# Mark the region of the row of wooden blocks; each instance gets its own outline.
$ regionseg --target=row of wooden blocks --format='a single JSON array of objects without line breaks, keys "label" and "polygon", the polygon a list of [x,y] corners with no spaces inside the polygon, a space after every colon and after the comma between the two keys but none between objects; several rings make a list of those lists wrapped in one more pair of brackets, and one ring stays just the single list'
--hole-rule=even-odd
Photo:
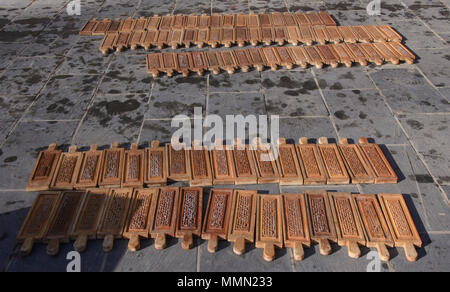
[{"label": "row of wooden blocks", "polygon": [[331,242],[347,247],[349,257],[359,258],[361,254],[359,245],[376,248],[382,261],[388,261],[390,256],[386,246],[404,248],[407,260],[416,262],[418,255],[414,246],[421,247],[422,242],[402,195],[389,194],[371,195],[353,195],[349,193],[328,193],[324,191],[313,191],[302,194],[262,195],[252,190],[212,189],[209,196],[206,212],[203,217],[203,188],[188,188],[167,187],[143,189],[98,189],[87,191],[46,192],[39,194],[20,231],[17,240],[22,243],[21,254],[25,256],[31,252],[35,242],[46,243],[48,255],[58,255],[60,243],[67,243],[75,239],[74,249],[82,253],[86,249],[88,240],[103,239],[103,248],[106,253],[113,249],[115,239],[125,238],[129,240],[129,251],[137,251],[140,247],[140,238],[155,238],[155,248],[159,250],[166,248],[166,236],[181,238],[182,249],[192,249],[194,242],[194,235],[208,241],[208,251],[212,253],[217,250],[219,239],[227,240],[234,243],[234,253],[241,255],[246,251],[246,242],[255,243],[256,247],[264,249],[264,259],[271,262],[275,257],[275,247],[281,248],[285,247],[292,248],[295,260],[304,260],[303,245],[308,247],[313,243],[319,243],[321,255],[328,255],[332,253]]},{"label": "row of wooden blocks", "polygon": [[400,43],[396,42],[387,42],[385,43],[349,44],[322,45],[302,47],[275,47],[240,49],[221,51],[190,52],[172,53],[153,53],[147,55],[147,72],[156,78],[162,72],[171,77],[177,72],[186,77],[193,71],[202,76],[206,70],[218,75],[222,69],[232,75],[238,69],[247,72],[252,68],[262,71],[267,67],[275,71],[281,66],[287,69],[292,69],[295,65],[306,69],[310,65],[320,69],[326,64],[336,69],[341,63],[350,68],[354,62],[366,66],[371,62],[381,66],[385,61],[396,65],[403,61],[413,64],[416,56]]},{"label": "row of wooden blocks", "polygon": [[252,145],[244,145],[240,140],[236,140],[234,145],[224,146],[221,141],[217,141],[215,147],[204,147],[195,141],[188,151],[185,144],[160,146],[158,141],[154,141],[150,148],[140,149],[134,143],[128,151],[119,147],[117,143],[112,144],[111,148],[100,151],[95,144],[88,152],[78,152],[75,146],[70,147],[69,152],[64,153],[54,144],[39,154],[27,184],[27,191],[88,189],[99,187],[122,187],[164,186],[169,181],[189,182],[191,186],[231,185],[280,183],[282,185],[296,185],[357,184],[377,184],[398,183],[398,177],[380,147],[364,138],[360,138],[359,145],[349,144],[347,139],[340,139],[339,144],[329,143],[327,138],[319,138],[319,145],[309,143],[308,138],[301,138],[298,145],[287,144],[285,139],[279,139],[278,143],[273,147],[256,139]]}]

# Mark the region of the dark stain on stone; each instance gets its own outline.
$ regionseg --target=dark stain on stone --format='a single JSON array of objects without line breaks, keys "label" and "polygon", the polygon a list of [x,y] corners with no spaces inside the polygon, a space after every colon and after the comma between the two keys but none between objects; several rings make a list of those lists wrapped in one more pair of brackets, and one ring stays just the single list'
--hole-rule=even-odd
[{"label": "dark stain on stone", "polygon": [[446,183],[450,182],[450,176],[439,176],[438,180],[439,180],[440,183]]},{"label": "dark stain on stone", "polygon": [[360,90],[352,90],[353,93],[358,95],[362,93],[361,92]]},{"label": "dark stain on stone", "polygon": [[360,112],[359,116],[361,120],[362,119],[366,119],[367,118],[367,114],[363,113],[365,112]]},{"label": "dark stain on stone", "polygon": [[353,74],[351,73],[353,72],[349,72],[343,75],[341,75],[340,79],[344,79],[355,80],[355,78]]},{"label": "dark stain on stone", "polygon": [[349,119],[349,116],[346,115],[344,111],[336,111],[334,114],[335,117],[341,120],[345,120]]},{"label": "dark stain on stone", "polygon": [[409,126],[415,130],[422,130],[424,127],[425,126],[421,123],[415,120],[408,120],[406,121]]},{"label": "dark stain on stone", "polygon": [[16,201],[7,201],[5,204],[5,206],[12,206],[20,203],[21,204],[25,203],[25,201],[23,200],[20,200]]},{"label": "dark stain on stone", "polygon": [[409,177],[410,179],[419,183],[434,183],[434,181],[432,177],[429,175],[423,174],[421,175],[410,175]]},{"label": "dark stain on stone", "polygon": [[411,193],[410,196],[416,199],[420,198],[419,197],[417,193]]},{"label": "dark stain on stone", "polygon": [[132,99],[124,102],[118,101],[113,101],[109,102],[105,101],[98,104],[98,106],[103,107],[105,107],[108,115],[117,115],[133,111],[139,108],[140,104],[137,100]]},{"label": "dark stain on stone", "polygon": [[16,156],[12,156],[7,158],[4,160],[4,163],[9,163],[14,162],[18,159],[17,158]]},{"label": "dark stain on stone", "polygon": [[343,89],[343,85],[342,87],[341,83],[337,82],[335,84],[330,87],[330,89],[335,90],[341,90]]}]

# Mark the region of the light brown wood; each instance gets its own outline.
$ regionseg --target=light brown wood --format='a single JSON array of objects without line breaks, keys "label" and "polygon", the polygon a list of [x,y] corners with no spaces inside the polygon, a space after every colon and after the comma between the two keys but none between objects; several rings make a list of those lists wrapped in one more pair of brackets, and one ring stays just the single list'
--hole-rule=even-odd
[{"label": "light brown wood", "polygon": [[124,152],[125,152],[123,148],[119,148],[119,144],[116,142],[112,143],[110,148],[103,151],[102,163],[102,167],[99,182],[99,186],[104,187],[108,187],[117,188],[121,186],[122,179],[124,166]]},{"label": "light brown wood", "polygon": [[391,43],[387,43],[392,49],[393,52],[396,53],[397,57],[401,60],[406,62],[409,64],[414,64],[416,57],[416,56],[407,49],[404,45],[399,42],[389,42]]},{"label": "light brown wood", "polygon": [[145,154],[144,150],[139,150],[137,144],[133,143],[130,149],[125,151],[124,164],[124,173],[122,179],[122,187],[142,187],[144,183],[144,174]]},{"label": "light brown wood", "polygon": [[308,46],[309,47],[305,47],[305,51],[306,51],[309,57],[309,61],[312,66],[313,64],[316,68],[320,69],[323,67],[324,63],[324,61],[321,56],[316,47]]},{"label": "light brown wood", "polygon": [[324,168],[326,172],[327,178],[327,184],[350,184],[350,178],[347,171],[343,160],[336,144],[329,144],[326,137],[319,138],[319,143],[318,148],[323,162]]},{"label": "light brown wood", "polygon": [[346,67],[352,67],[353,62],[356,62],[355,57],[354,57],[346,44],[334,44],[336,45],[332,45],[332,47],[339,57],[340,63],[345,64]]},{"label": "light brown wood", "polygon": [[141,42],[145,50],[149,50],[151,47],[155,46],[159,36],[159,31],[155,30],[147,30],[142,37]]},{"label": "light brown wood", "polygon": [[221,58],[219,60],[221,68],[222,69],[230,74],[234,74],[234,73],[237,68],[237,63],[234,56],[231,51],[224,51],[220,52],[220,54]]},{"label": "light brown wood", "polygon": [[205,51],[206,58],[208,65],[208,69],[215,75],[219,74],[221,69],[220,70],[221,66],[220,59],[221,57],[219,53],[217,52],[211,51],[207,51],[206,53]]},{"label": "light brown wood", "polygon": [[52,181],[50,188],[57,190],[72,190],[74,187],[80,170],[82,159],[83,153],[77,151],[77,147],[72,145],[69,149],[68,153],[62,153],[58,162]]},{"label": "light brown wood", "polygon": [[188,151],[186,151],[186,144],[180,144],[174,146],[178,148],[179,146],[180,150],[175,150],[172,146],[172,144],[166,144],[166,150],[168,154],[168,179],[175,181],[189,181],[191,172],[190,167],[190,156]]},{"label": "light brown wood", "polygon": [[201,146],[201,141],[194,141],[192,145],[192,149],[189,151],[191,167],[190,166],[191,172],[190,186],[212,186],[212,173],[209,152],[205,147]]},{"label": "light brown wood", "polygon": [[213,181],[213,185],[234,185],[236,176],[235,173],[232,148],[229,150],[227,145],[223,145],[222,140],[216,140],[214,148],[210,152],[210,158],[212,167]]},{"label": "light brown wood", "polygon": [[234,142],[233,159],[235,164],[234,168],[236,176],[235,185],[249,184],[257,184],[257,176],[255,163],[254,158],[250,150],[248,145],[243,144],[240,140],[236,139]]},{"label": "light brown wood", "polygon": [[107,19],[103,19],[105,20],[98,21],[97,25],[94,28],[92,32],[92,35],[95,36],[105,35],[111,25],[111,20]]},{"label": "light brown wood", "polygon": [[277,166],[280,174],[280,185],[303,185],[303,178],[295,146],[296,145],[286,144],[286,139],[280,138],[278,142],[278,146],[276,149],[278,152]]},{"label": "light brown wood", "polygon": [[145,178],[144,182],[146,186],[163,186],[167,184],[168,169],[168,165],[167,148],[163,146],[160,146],[160,142],[155,140],[151,144],[151,148],[144,149],[146,153],[145,174]]},{"label": "light brown wood", "polygon": [[301,138],[296,146],[297,154],[299,161],[300,168],[301,170],[305,185],[322,185],[326,184],[327,180],[326,173],[324,169],[323,162],[316,144],[308,144],[308,138]]},{"label": "light brown wood", "polygon": [[170,29],[170,34],[167,43],[168,46],[175,50],[181,45],[183,44],[184,30],[182,29],[172,29],[171,31]]},{"label": "light brown wood", "polygon": [[192,70],[193,66],[192,54],[190,53],[179,53],[176,55],[177,61],[177,72],[182,74],[184,78],[185,77],[188,77],[191,70]]},{"label": "light brown wood", "polygon": [[295,47],[291,48],[292,54],[294,58],[295,63],[302,68],[306,69],[309,63],[309,57],[304,48],[299,46],[297,47]]},{"label": "light brown wood", "polygon": [[79,173],[76,180],[75,189],[80,189],[93,188],[97,187],[103,161],[103,151],[97,150],[99,146],[95,144],[91,146],[89,151],[83,153],[82,161]]},{"label": "light brown wood", "polygon": [[368,64],[368,60],[369,58],[365,52],[360,48],[359,44],[353,43],[349,43],[345,45],[347,46],[347,47],[350,51],[354,57],[355,62],[361,63],[359,64],[362,66],[367,66]]},{"label": "light brown wood", "polygon": [[343,38],[344,42],[347,43],[356,43],[357,39],[353,32],[350,28],[349,26],[338,26],[338,29]]},{"label": "light brown wood", "polygon": [[188,250],[192,248],[194,243],[193,238],[194,235],[199,237],[201,236],[202,224],[203,200],[203,188],[182,188],[179,201],[176,229],[175,237],[182,239],[181,245],[184,250]]},{"label": "light brown wood", "polygon": [[383,58],[378,52],[373,45],[373,44],[366,43],[364,44],[359,44],[360,48],[365,51],[367,58],[368,56],[368,61],[374,63],[379,66],[383,65]]},{"label": "light brown wood", "polygon": [[318,52],[322,59],[325,64],[329,65],[333,68],[337,68],[339,66],[340,60],[337,53],[334,50],[332,46],[326,45],[321,45],[316,47]]},{"label": "light brown wood", "polygon": [[58,149],[56,144],[51,144],[47,149],[40,152],[37,158],[31,174],[28,180],[26,187],[27,191],[41,191],[48,190],[49,188],[56,170],[57,165],[61,155],[62,151]]},{"label": "light brown wood", "polygon": [[373,184],[375,179],[372,169],[367,163],[359,149],[357,145],[353,144],[349,144],[347,139],[340,138],[338,147],[343,160],[350,176],[352,184]]},{"label": "light brown wood", "polygon": [[91,36],[93,32],[99,21],[98,21],[94,18],[90,20],[89,20],[81,30],[79,34],[81,35],[79,36]]},{"label": "light brown wood", "polygon": [[279,183],[280,177],[276,161],[272,152],[271,144],[263,144],[260,138],[255,138],[252,145],[251,150],[254,158],[256,169],[258,184],[264,184]]},{"label": "light brown wood", "polygon": [[325,28],[327,33],[329,37],[329,41],[333,43],[337,44],[343,41],[343,38],[337,26],[329,26]]},{"label": "light brown wood", "polygon": [[314,34],[310,26],[301,26],[299,27],[301,38],[301,40],[300,40],[302,43],[307,45],[310,46],[316,41]]},{"label": "light brown wood", "polygon": [[381,31],[386,37],[388,41],[401,42],[402,42],[403,39],[401,35],[396,32],[393,28],[387,25],[382,25],[377,27],[379,31]]},{"label": "light brown wood", "polygon": [[208,69],[208,65],[206,59],[206,58],[203,52],[191,52],[193,64],[192,62],[192,71],[197,73],[200,77],[201,76],[205,73],[203,72]]},{"label": "light brown wood", "polygon": [[373,45],[380,55],[383,56],[384,61],[389,62],[390,62],[395,65],[398,65],[400,61],[400,59],[397,54],[394,53],[393,48],[386,43],[374,43]]},{"label": "light brown wood", "polygon": [[147,30],[158,30],[162,17],[156,14],[148,19],[147,26]]}]

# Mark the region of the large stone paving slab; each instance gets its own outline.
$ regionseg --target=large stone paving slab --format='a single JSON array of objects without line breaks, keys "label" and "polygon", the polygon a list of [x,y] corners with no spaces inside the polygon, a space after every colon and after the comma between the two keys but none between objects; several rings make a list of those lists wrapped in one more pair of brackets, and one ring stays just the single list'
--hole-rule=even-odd
[{"label": "large stone paving slab", "polygon": [[[140,143],[150,145],[151,141],[156,140],[160,141],[163,144],[170,143],[174,133],[183,126],[187,127],[190,126],[191,128],[191,134],[193,138],[194,119],[181,119],[179,120],[174,120],[174,127],[172,127],[172,120],[148,120],[144,122],[140,138]],[[185,142],[188,144],[190,142]]]},{"label": "large stone paving slab", "polygon": [[220,94],[216,93],[209,96],[208,110],[208,114],[213,114],[218,115],[224,118],[228,115],[235,115],[240,114],[245,117],[249,115],[266,115],[267,113],[264,100],[264,95],[259,93],[226,93]]},{"label": "large stone paving slab", "polygon": [[323,118],[319,117],[317,118],[284,118],[280,119],[280,137],[286,138],[292,142],[298,143],[298,139],[302,137],[307,137],[313,139],[317,139],[321,137],[326,137],[330,139],[337,139],[337,134],[329,118]]},{"label": "large stone paving slab", "polygon": [[212,0],[198,0],[196,1],[176,1],[176,7],[174,11],[174,14],[182,14],[186,15],[193,14],[199,15],[204,13],[209,15],[210,13],[211,15],[211,4]]},{"label": "large stone paving slab", "polygon": [[423,72],[431,81],[435,86],[440,87],[446,87],[450,86],[450,75],[448,71],[448,64],[450,60],[450,50],[448,47],[443,49],[427,50],[417,50],[416,54],[417,53],[420,57],[419,63],[417,65]]},{"label": "large stone paving slab", "polygon": [[33,96],[2,96],[0,99],[0,121],[6,121],[17,120],[22,117],[22,116],[26,110],[33,101],[35,97]]},{"label": "large stone paving slab", "polygon": [[324,90],[336,90],[359,89],[370,89],[375,88],[374,84],[370,79],[365,72],[366,69],[360,66],[356,66],[351,68],[343,68],[335,69],[328,67],[324,69],[313,69],[317,77],[319,84],[320,88]]},{"label": "large stone paving slab", "polygon": [[230,75],[226,73],[222,72],[222,74],[215,76],[211,74],[209,78],[210,92],[214,93],[217,92],[257,92],[261,90],[261,73],[255,70],[253,70],[247,73],[237,72],[234,74]]}]

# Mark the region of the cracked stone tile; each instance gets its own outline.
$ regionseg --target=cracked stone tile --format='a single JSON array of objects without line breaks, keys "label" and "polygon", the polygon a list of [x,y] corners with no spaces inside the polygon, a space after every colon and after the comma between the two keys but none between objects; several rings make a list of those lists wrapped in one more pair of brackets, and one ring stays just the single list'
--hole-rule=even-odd
[{"label": "cracked stone tile", "polygon": [[324,95],[330,108],[332,114],[340,137],[345,137],[354,136],[355,138],[364,136],[374,138],[377,143],[392,144],[404,144],[407,140],[402,130],[383,100],[377,90],[354,90],[352,91],[325,91]]},{"label": "cracked stone tile", "polygon": [[323,69],[319,69],[313,68],[318,80],[320,88],[324,90],[363,89],[368,89],[375,88],[374,84],[370,79],[365,72],[366,69],[360,66],[355,66],[357,67],[333,69],[328,67]]},{"label": "cracked stone tile", "polygon": [[[151,141],[156,140],[160,141],[162,145],[163,144],[170,143],[173,135],[182,127],[191,128],[191,137],[194,137],[194,119],[178,119],[173,121],[174,123],[172,128],[172,120],[146,120],[143,126],[140,138],[140,144],[145,143],[150,145]],[[190,144],[190,140],[184,141],[186,144]]]},{"label": "cracked stone tile", "polygon": [[329,114],[316,83],[313,77],[309,71],[293,72],[284,72],[278,71],[276,72],[264,72],[262,75],[262,85],[265,91],[265,95],[266,107],[269,114],[275,115],[279,115],[283,117],[314,116],[328,116]]},{"label": "cracked stone tile", "polygon": [[417,150],[424,156],[426,162],[430,168],[432,173],[437,179],[439,183],[450,184],[450,156],[448,152],[448,145],[450,144],[449,115],[435,115],[419,116],[410,116],[398,117]]},{"label": "cracked stone tile", "polygon": [[428,50],[417,50],[416,52],[420,59],[417,65],[431,81],[434,85],[438,87],[442,87],[449,86],[449,82],[450,74],[448,68],[448,64],[450,60],[450,48],[442,48],[444,49]]},{"label": "cracked stone tile", "polygon": [[64,75],[53,76],[50,80],[24,118],[26,120],[78,120],[82,118],[96,89],[100,77],[96,75],[90,75],[84,76],[78,75],[74,76]]},{"label": "cracked stone tile", "polygon": [[213,0],[208,0],[186,1],[182,1],[178,0],[175,7],[174,14],[182,14],[187,15],[192,14],[199,15],[204,13],[209,15],[210,13],[211,15],[211,1]]},{"label": "cracked stone tile", "polygon": [[206,91],[207,77],[197,76],[192,75],[187,78],[180,77],[182,76],[172,78],[164,77],[155,79],[150,100],[149,110],[146,115],[146,119],[159,119],[172,118],[178,115],[185,115],[191,118],[193,118],[195,107],[201,107],[203,114],[206,109],[207,89]]},{"label": "cracked stone tile", "polygon": [[21,117],[32,102],[34,100],[35,96],[28,95],[30,96],[0,96],[0,121],[16,120]]},{"label": "cracked stone tile", "polygon": [[231,75],[224,73],[215,76],[211,74],[209,80],[210,88],[210,92],[247,92],[251,91],[258,92],[261,90],[261,76],[259,72],[255,70],[247,73],[238,72]]},{"label": "cracked stone tile", "polygon": [[[249,5],[252,6],[251,1],[253,0],[232,1],[234,0],[213,0],[213,13],[224,13],[222,14],[229,13],[248,13],[249,11]],[[269,2],[271,1],[267,1],[265,2]]]},{"label": "cracked stone tile", "polygon": [[337,135],[333,126],[329,118],[319,118],[284,118],[280,119],[280,137],[288,139],[288,143],[293,143],[297,144],[299,138],[304,137],[311,139],[317,139],[321,137],[326,137],[330,139],[337,141]]},{"label": "cracked stone tile", "polygon": [[415,69],[382,69],[370,74],[374,81],[382,92],[394,112],[399,113],[423,113],[446,112],[450,112],[450,106],[447,100],[442,97],[437,90],[430,86],[424,77]]},{"label": "cracked stone tile", "polygon": [[70,141],[77,126],[78,122],[32,122],[28,123],[19,123],[15,129],[8,138],[0,150],[0,170],[2,174],[0,177],[0,189],[25,189],[27,180],[32,170],[34,162],[39,152],[47,148],[49,144],[54,143],[66,150],[67,146]]},{"label": "cracked stone tile", "polygon": [[266,107],[265,106],[264,95],[259,93],[241,93],[231,94],[228,93],[224,94],[211,94],[209,98],[208,107],[208,114],[213,114],[218,115],[224,118],[227,115],[236,115],[240,114],[245,117],[249,115],[267,115]]},{"label": "cracked stone tile", "polygon": [[130,94],[128,95],[116,95],[96,96],[91,107],[89,109],[87,115],[83,121],[80,128],[74,138],[77,145],[89,145],[94,144],[105,145],[109,145],[114,142],[125,143],[129,143],[137,141],[142,123],[144,119],[144,115],[148,108],[148,94]]}]

